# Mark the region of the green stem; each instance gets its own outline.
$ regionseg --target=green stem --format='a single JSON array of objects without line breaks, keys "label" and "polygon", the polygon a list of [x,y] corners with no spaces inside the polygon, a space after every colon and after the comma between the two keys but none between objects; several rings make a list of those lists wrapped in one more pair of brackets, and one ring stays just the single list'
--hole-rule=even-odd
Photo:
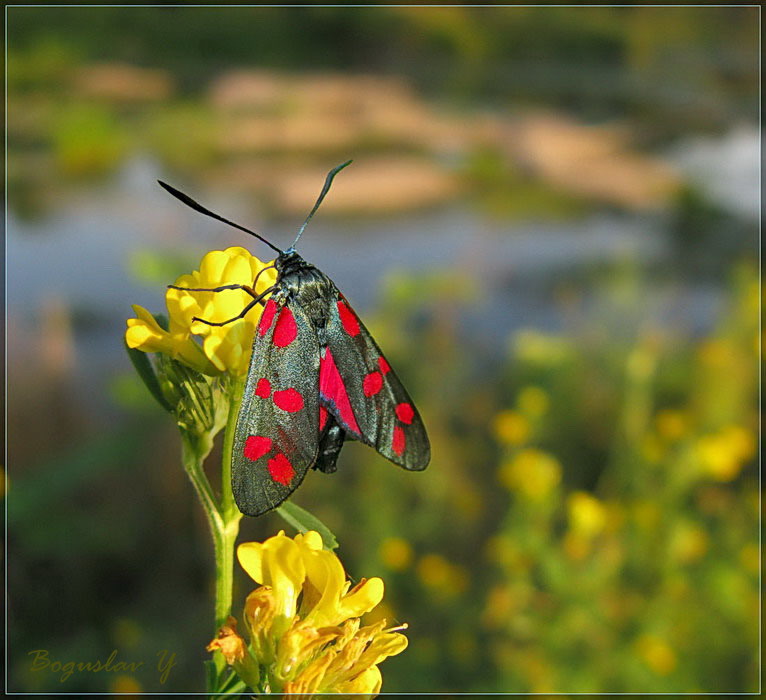
[{"label": "green stem", "polygon": [[216,573],[216,592],[215,615],[216,629],[225,623],[231,613],[234,557],[234,547],[239,531],[239,525],[242,515],[235,504],[231,488],[231,463],[237,416],[244,387],[243,382],[237,381],[232,384],[229,401],[229,411],[224,436],[221,472],[221,496],[219,509],[220,525],[214,533]]},{"label": "green stem", "polygon": [[203,463],[205,455],[204,450],[197,449],[187,437],[182,435],[182,461],[184,468],[192,483],[205,513],[214,539],[217,531],[221,530],[222,522],[221,515],[212,489],[203,469]]},{"label": "green stem", "polygon": [[244,389],[244,383],[240,381],[232,381],[228,416],[224,436],[221,475],[221,510],[227,520],[236,517],[237,521],[243,516],[235,504],[231,487],[231,468],[233,448],[238,412]]}]

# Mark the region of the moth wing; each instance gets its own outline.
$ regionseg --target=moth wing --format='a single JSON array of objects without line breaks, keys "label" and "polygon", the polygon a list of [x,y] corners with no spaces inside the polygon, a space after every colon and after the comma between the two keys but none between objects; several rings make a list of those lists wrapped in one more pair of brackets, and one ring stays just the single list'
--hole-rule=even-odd
[{"label": "moth wing", "polygon": [[307,471],[317,461],[319,428],[318,423],[319,406],[318,391],[319,346],[314,327],[299,305],[288,301],[277,292],[266,304],[256,331],[251,360],[235,430],[232,463],[232,489],[237,506],[245,515],[256,516],[275,508],[289,496],[302,481]]},{"label": "moth wing", "polygon": [[430,459],[430,445],[424,425],[414,403],[369,332],[342,295],[338,293],[328,304],[327,346],[322,349],[319,381],[320,401],[350,436],[371,446],[392,462],[409,470],[424,470]]}]

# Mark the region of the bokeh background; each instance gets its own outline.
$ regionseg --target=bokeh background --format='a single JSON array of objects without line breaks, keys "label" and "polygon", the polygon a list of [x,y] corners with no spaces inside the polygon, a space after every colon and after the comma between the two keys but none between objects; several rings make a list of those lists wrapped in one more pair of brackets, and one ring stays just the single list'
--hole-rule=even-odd
[{"label": "bokeh background", "polygon": [[[758,7],[272,8],[268,7],[9,7],[8,12],[8,508],[9,688],[27,691],[195,691],[203,689],[204,646],[211,636],[211,548],[205,522],[181,467],[176,429],[133,374],[121,341],[131,302],[163,312],[164,287],[211,249],[241,244],[268,258],[266,247],[186,209],[155,185],[162,177],[224,214],[287,246],[331,166],[353,157],[302,240],[302,253],[336,281],[364,318],[416,399],[433,439],[433,463],[424,474],[405,474],[358,444],[346,446],[337,475],[310,474],[294,499],[334,528],[350,575],[386,578],[386,616],[409,623],[410,649],[383,665],[384,691],[647,692],[758,690],[759,514],[757,379],[759,289],[757,273],[759,197]],[[57,675],[29,670],[35,648],[62,662],[104,659],[116,648],[121,660],[147,662],[135,673]],[[273,515],[244,522],[242,540],[266,537],[286,525]],[[162,687],[153,663],[160,649],[177,653],[177,664]],[[238,573],[234,606],[239,609],[251,583]]]}]

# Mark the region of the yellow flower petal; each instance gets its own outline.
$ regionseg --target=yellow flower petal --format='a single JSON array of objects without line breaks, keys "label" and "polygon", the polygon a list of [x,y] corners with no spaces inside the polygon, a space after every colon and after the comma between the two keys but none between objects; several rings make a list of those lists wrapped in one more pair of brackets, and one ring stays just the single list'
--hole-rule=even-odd
[{"label": "yellow flower petal", "polygon": [[215,368],[207,359],[200,346],[186,334],[168,332],[159,325],[150,312],[138,305],[132,305],[137,318],[127,320],[127,329],[124,337],[128,347],[146,352],[157,352],[166,354],[201,372],[208,374],[215,374]]},{"label": "yellow flower petal", "polygon": [[353,679],[341,683],[335,688],[335,692],[347,694],[370,694],[375,695],[379,693],[382,686],[382,676],[378,666],[373,666],[363,671]]},{"label": "yellow flower petal", "polygon": [[[162,330],[147,311],[137,312],[138,319],[131,319],[126,339],[130,346],[149,352],[161,352],[169,354],[201,371],[211,374],[226,372],[241,376],[247,372],[255,330],[263,307],[257,304],[244,317],[223,326],[214,326],[192,319],[197,318],[217,323],[227,321],[239,315],[253,299],[249,293],[240,289],[229,289],[218,292],[195,292],[169,288],[165,294],[169,317],[169,331]],[[178,287],[192,289],[211,289],[233,284],[252,285],[257,276],[256,292],[262,293],[274,285],[277,275],[273,268],[267,269],[272,263],[264,263],[241,247],[232,247],[221,251],[211,251],[203,257],[199,270],[179,277],[174,284]],[[201,348],[191,335],[199,335],[205,339]]]},{"label": "yellow flower petal", "polygon": [[347,586],[345,572],[338,558],[330,551],[309,549],[305,547],[303,552],[304,562],[308,581],[313,590],[307,590],[306,600],[304,600],[304,612],[318,625],[332,625],[345,618],[339,618],[339,601]]},{"label": "yellow flower petal", "polygon": [[270,538],[265,543],[244,543],[238,547],[238,558],[243,568],[255,581],[273,587],[276,603],[276,614],[291,618],[295,615],[297,607],[297,599],[306,576],[305,568],[300,549],[294,541],[280,532],[277,536]]},{"label": "yellow flower petal", "polygon": [[305,533],[300,533],[295,536],[295,542],[301,545],[305,545],[308,549],[320,551],[323,549],[323,541],[321,535],[315,531],[308,531]]},{"label": "yellow flower petal", "polygon": [[382,601],[384,594],[384,584],[382,580],[376,576],[367,580],[364,579],[345,596],[340,600],[339,611],[340,615],[345,618],[352,617],[358,617],[370,611],[374,608]]}]

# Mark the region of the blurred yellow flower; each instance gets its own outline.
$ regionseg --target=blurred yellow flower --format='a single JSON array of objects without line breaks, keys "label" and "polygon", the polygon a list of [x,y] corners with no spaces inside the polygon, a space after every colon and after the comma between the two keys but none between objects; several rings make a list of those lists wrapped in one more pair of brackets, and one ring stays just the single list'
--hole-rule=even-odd
[{"label": "blurred yellow flower", "polygon": [[516,411],[506,410],[501,412],[495,417],[493,427],[495,435],[500,442],[512,445],[520,445],[524,443],[528,440],[531,430],[529,422],[526,417]]},{"label": "blurred yellow flower", "polygon": [[590,494],[582,491],[576,491],[569,495],[567,502],[567,507],[569,515],[570,526],[572,530],[587,538],[594,537],[604,530],[607,520],[607,511],[602,502]]},{"label": "blurred yellow flower", "polygon": [[461,567],[451,563],[441,555],[432,553],[423,556],[419,561],[416,568],[418,577],[425,586],[431,588],[449,596],[453,596],[462,592],[467,588],[468,576],[465,570]]},{"label": "blurred yellow flower", "polygon": [[562,542],[564,552],[572,561],[582,561],[591,551],[591,539],[579,532],[574,530],[570,530],[565,533]]},{"label": "blurred yellow flower", "polygon": [[548,453],[531,448],[521,450],[508,461],[501,466],[499,472],[499,480],[508,488],[533,501],[540,501],[550,494],[558,485],[561,479],[561,467],[557,459]]},{"label": "blurred yellow flower", "polygon": [[756,444],[753,434],[740,426],[731,425],[716,433],[703,436],[698,440],[696,452],[704,473],[718,481],[730,481],[736,477],[745,463],[755,455]]},{"label": "blurred yellow flower", "polygon": [[673,671],[677,664],[677,658],[675,653],[671,647],[662,639],[656,636],[650,635],[644,635],[636,641],[636,648],[639,655],[646,663],[652,671],[660,675],[667,675]]},{"label": "blurred yellow flower", "polygon": [[290,538],[282,532],[262,543],[250,542],[238,546],[238,558],[243,568],[260,586],[249,595],[245,603],[244,617],[250,636],[250,651],[242,657],[241,652],[248,647],[231,636],[237,632],[230,621],[209,648],[220,650],[242,678],[262,678],[261,685],[268,692],[303,693],[341,692],[378,693],[382,680],[377,665],[387,657],[400,653],[407,647],[407,638],[398,632],[406,626],[386,629],[386,619],[362,627],[358,617],[378,606],[382,599],[384,587],[381,578],[363,579],[351,589],[341,563],[333,552],[323,549],[321,537],[317,532],[310,531]]},{"label": "blurred yellow flower", "polygon": [[550,405],[550,400],[548,394],[541,388],[537,386],[531,385],[521,389],[518,395],[517,402],[519,410],[523,413],[533,418],[540,418],[546,413]]},{"label": "blurred yellow flower", "polygon": [[531,563],[528,558],[522,553],[517,544],[510,536],[502,535],[494,535],[488,539],[485,548],[485,554],[488,560],[496,564],[507,567],[511,569],[527,569]]},{"label": "blurred yellow flower", "polygon": [[726,340],[722,338],[711,338],[701,343],[698,349],[698,353],[701,361],[708,366],[719,367],[729,364],[732,360],[736,360],[736,354],[730,343]]},{"label": "blurred yellow flower", "polygon": [[657,430],[660,436],[669,441],[676,441],[682,438],[688,432],[689,426],[689,417],[685,412],[678,410],[666,409],[658,412],[655,419]]},{"label": "blurred yellow flower", "polygon": [[135,677],[124,674],[119,674],[109,683],[109,692],[116,695],[127,694],[140,694],[143,692],[143,688],[139,681]]},{"label": "blurred yellow flower", "polygon": [[708,549],[709,539],[706,531],[700,526],[694,523],[685,521],[681,521],[675,525],[670,541],[670,548],[671,552],[680,563],[687,564],[696,561],[705,555]]},{"label": "blurred yellow flower", "polygon": [[513,349],[522,361],[546,367],[560,365],[573,357],[573,348],[571,342],[566,338],[562,336],[549,335],[535,330],[523,330],[516,333],[512,341]]},{"label": "blurred yellow flower", "polygon": [[[217,292],[193,292],[169,288],[165,294],[169,318],[169,331],[164,331],[147,311],[137,306],[133,306],[138,318],[128,320],[126,340],[129,347],[149,352],[165,353],[206,374],[230,373],[241,375],[247,372],[255,327],[260,317],[262,306],[256,305],[244,318],[224,326],[217,327],[191,320],[195,317],[214,322],[222,322],[237,316],[252,300],[252,296],[240,289]],[[276,282],[276,271],[272,268],[258,274],[272,263],[263,262],[242,247],[232,247],[222,251],[211,251],[203,257],[199,270],[179,277],[174,284],[186,288],[215,288],[231,284],[252,285],[257,276],[256,293],[262,293]],[[202,346],[195,342],[191,335],[203,336]]]},{"label": "blurred yellow flower", "polygon": [[510,588],[505,585],[496,585],[489,592],[481,618],[483,625],[488,628],[501,628],[506,625],[508,620],[513,612],[518,609],[517,601],[514,597]]},{"label": "blurred yellow flower", "polygon": [[380,560],[390,569],[397,571],[405,569],[409,566],[413,558],[413,550],[409,543],[404,539],[397,537],[390,537],[383,540],[379,549]]}]

